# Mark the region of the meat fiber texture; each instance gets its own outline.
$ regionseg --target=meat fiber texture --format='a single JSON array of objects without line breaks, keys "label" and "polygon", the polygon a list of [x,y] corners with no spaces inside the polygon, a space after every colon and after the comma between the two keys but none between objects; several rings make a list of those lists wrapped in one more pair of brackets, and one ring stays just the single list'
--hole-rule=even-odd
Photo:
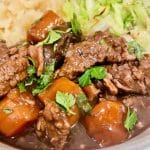
[{"label": "meat fiber texture", "polygon": [[61,110],[57,104],[53,102],[49,102],[46,106],[44,110],[41,114],[41,115],[38,120],[37,126],[37,130],[36,132],[38,136],[42,138],[43,137],[45,136],[49,138],[53,146],[58,150],[64,149],[63,148],[63,147],[70,132],[71,127],[69,123],[66,115],[64,111]]},{"label": "meat fiber texture", "polygon": [[17,84],[18,83],[26,78],[27,74],[26,73],[26,69],[28,64],[28,60],[24,57],[27,54],[25,50],[22,50],[18,51],[17,48],[8,49],[5,44],[4,42],[0,42],[0,96],[2,96],[6,94],[10,91],[10,89],[16,86]]},{"label": "meat fiber texture", "polygon": [[132,93],[144,95],[149,95],[150,97],[150,56],[146,57],[145,57],[140,61],[127,62],[123,64],[117,65],[119,64],[115,64],[107,66],[106,67],[108,71],[107,77],[104,80],[104,86],[106,86],[110,92],[111,94],[116,95],[119,93]]},{"label": "meat fiber texture", "polygon": [[85,71],[87,69],[98,63],[102,64],[107,63],[123,62],[126,61],[135,60],[135,55],[128,52],[127,44],[123,38],[114,36],[110,33],[106,32],[98,32],[93,36],[89,37],[85,40],[82,42],[81,42],[74,44],[70,44],[70,45],[66,54],[66,55],[63,66],[60,69],[57,73],[57,76],[65,76],[69,78],[69,79],[73,79],[78,75]]}]

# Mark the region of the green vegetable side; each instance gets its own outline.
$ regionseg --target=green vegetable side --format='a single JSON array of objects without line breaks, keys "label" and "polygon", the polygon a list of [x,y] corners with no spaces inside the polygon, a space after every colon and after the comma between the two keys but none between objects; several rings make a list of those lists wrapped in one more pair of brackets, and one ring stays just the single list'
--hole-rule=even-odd
[{"label": "green vegetable side", "polygon": [[117,35],[123,35],[128,34],[141,45],[149,52],[150,50],[149,42],[150,40],[150,33],[149,29],[150,23],[150,8],[150,1],[142,0],[129,0],[131,1],[123,0],[71,0],[66,0],[62,8],[65,17],[67,21],[70,21],[72,26],[72,30],[75,34],[79,33],[84,35],[88,35],[97,31],[104,31],[107,27],[112,32]]}]

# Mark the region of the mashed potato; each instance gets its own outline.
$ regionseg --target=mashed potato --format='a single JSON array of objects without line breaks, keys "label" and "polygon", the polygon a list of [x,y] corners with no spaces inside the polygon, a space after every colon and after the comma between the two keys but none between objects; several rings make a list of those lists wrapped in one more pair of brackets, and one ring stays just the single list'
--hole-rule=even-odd
[{"label": "mashed potato", "polygon": [[18,43],[16,42],[22,41],[26,39],[26,35],[27,31],[30,27],[33,22],[40,18],[43,14],[43,13],[49,9],[55,10],[59,15],[61,14],[60,11],[61,5],[63,4],[64,0],[1,0],[0,3],[0,39],[2,39],[6,40],[8,45],[12,45]]}]

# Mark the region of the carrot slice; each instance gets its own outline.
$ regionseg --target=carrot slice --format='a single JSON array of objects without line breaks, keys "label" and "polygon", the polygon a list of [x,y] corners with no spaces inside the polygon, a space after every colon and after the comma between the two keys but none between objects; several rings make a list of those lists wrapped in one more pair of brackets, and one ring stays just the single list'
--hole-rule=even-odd
[{"label": "carrot slice", "polygon": [[27,36],[28,41],[33,42],[31,43],[36,43],[41,41],[45,39],[47,35],[49,30],[53,29],[55,27],[60,25],[64,23],[63,19],[62,19],[54,12],[50,10],[43,16],[43,17],[34,24],[33,25],[28,31]]},{"label": "carrot slice", "polygon": [[[62,77],[60,78],[55,80],[51,86],[50,86],[44,91],[38,95],[39,99],[45,104],[52,100],[55,100],[56,95],[57,91],[60,91],[66,93],[70,93],[74,95],[78,94],[83,93],[83,92],[79,85],[68,79],[64,77]],[[75,112],[75,115],[72,115],[68,116],[69,123],[72,125],[76,123],[79,120],[80,116],[80,112],[79,108],[75,105],[72,107],[72,111]]]},{"label": "carrot slice", "polygon": [[121,102],[104,100],[105,101],[102,101],[94,107],[90,115],[86,116],[84,122],[84,124],[88,134],[92,137],[102,146],[107,146],[115,144],[120,143],[125,140],[128,136],[128,131],[124,128],[124,124],[126,113],[126,108]]},{"label": "carrot slice", "polygon": [[12,89],[4,99],[0,101],[0,132],[6,136],[10,137],[15,135],[23,131],[27,125],[29,125],[38,118],[39,109],[35,103],[34,99],[31,94],[27,92],[21,93],[20,93],[18,89]]}]

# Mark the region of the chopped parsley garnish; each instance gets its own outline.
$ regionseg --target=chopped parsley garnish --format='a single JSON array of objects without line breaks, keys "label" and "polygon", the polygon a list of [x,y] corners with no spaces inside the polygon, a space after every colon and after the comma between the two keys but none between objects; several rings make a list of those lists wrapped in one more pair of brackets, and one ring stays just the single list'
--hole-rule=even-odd
[{"label": "chopped parsley garnish", "polygon": [[138,119],[137,114],[134,110],[133,112],[128,106],[128,110],[126,119],[124,123],[124,127],[129,131],[131,131],[134,127]]},{"label": "chopped parsley garnish", "polygon": [[78,81],[79,81],[79,85],[82,87],[84,87],[92,83],[91,79],[98,79],[96,80],[104,79],[105,78],[107,74],[107,71],[104,67],[96,66],[94,67],[93,67],[89,69],[86,70],[84,74],[80,77]]},{"label": "chopped parsley garnish", "polygon": [[24,83],[22,82],[21,81],[18,85],[19,90],[21,93],[26,91],[26,88]]},{"label": "chopped parsley garnish", "polygon": [[90,75],[90,70],[86,70],[84,74],[79,78],[79,85],[82,87],[86,86],[92,83]]},{"label": "chopped parsley garnish", "polygon": [[49,83],[51,83],[53,79],[53,75],[55,62],[52,63],[45,67],[45,71],[40,77],[36,79],[36,85],[34,89],[32,90],[32,94],[35,95],[39,94],[40,93],[45,89],[48,87]]},{"label": "chopped parsley garnish", "polygon": [[32,85],[32,93],[34,96],[40,93],[45,89],[47,88],[50,83],[51,83],[53,79],[53,75],[55,63],[55,61],[54,61],[50,64],[45,67],[44,71],[43,75],[42,73],[39,77],[36,75],[36,69],[35,64],[32,59],[30,66],[29,64],[29,67],[28,65],[27,72],[28,76],[26,80],[25,81],[18,84],[18,89],[19,87],[20,92],[24,92],[26,89],[26,87]]},{"label": "chopped parsley garnish", "polygon": [[82,114],[87,113],[89,113],[92,109],[91,105],[90,104],[87,99],[86,95],[83,93],[81,93],[77,95],[77,99],[76,104],[77,102],[78,107],[82,113]]},{"label": "chopped parsley garnish", "polygon": [[53,30],[49,31],[47,38],[37,44],[39,46],[41,46],[55,43],[57,41],[61,38],[61,32],[60,32],[56,30]]},{"label": "chopped parsley garnish", "polygon": [[129,42],[128,43],[128,49],[129,53],[135,53],[137,59],[140,60],[142,59],[143,55],[143,53],[145,50],[142,46],[135,41],[131,41]]},{"label": "chopped parsley garnish", "polygon": [[69,93],[65,93],[58,91],[56,94],[56,103],[60,105],[62,107],[70,114],[75,115],[75,114],[71,109],[71,107],[75,104],[75,100],[76,101],[74,96],[73,95]]},{"label": "chopped parsley garnish", "polygon": [[36,69],[35,64],[32,60],[32,65],[28,66],[27,69],[28,78],[25,80],[24,85],[27,86],[32,85],[36,80]]},{"label": "chopped parsley garnish", "polygon": [[8,115],[14,112],[13,111],[12,109],[5,108],[1,110],[3,111],[3,112]]},{"label": "chopped parsley garnish", "polygon": [[27,67],[27,72],[29,76],[31,76],[35,74],[36,73],[36,69],[35,66],[31,65]]}]

